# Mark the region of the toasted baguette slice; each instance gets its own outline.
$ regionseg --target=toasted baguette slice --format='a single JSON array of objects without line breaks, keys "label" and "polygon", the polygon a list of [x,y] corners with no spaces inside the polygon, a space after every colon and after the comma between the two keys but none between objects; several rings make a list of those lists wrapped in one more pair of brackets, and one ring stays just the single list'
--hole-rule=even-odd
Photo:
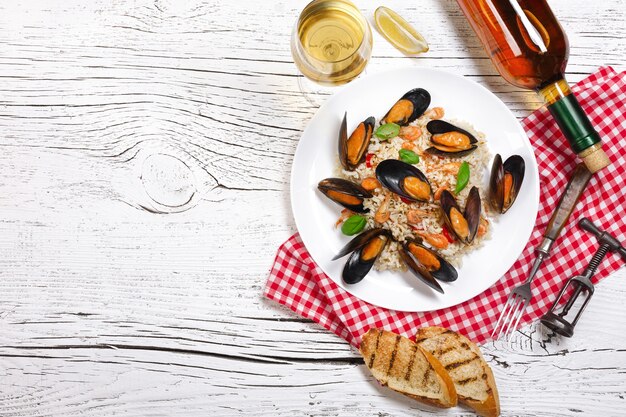
[{"label": "toasted baguette slice", "polygon": [[439,327],[429,327],[419,329],[415,338],[418,345],[429,352],[438,359],[453,379],[460,403],[468,405],[480,415],[486,417],[497,417],[500,413],[499,398],[494,376],[489,366],[484,359],[478,347],[465,337],[453,331]]},{"label": "toasted baguette slice", "polygon": [[362,338],[360,350],[367,366],[378,381],[392,389],[420,401],[443,408],[454,407],[457,403],[457,397],[453,382],[448,374],[437,360],[429,353],[419,347],[409,339],[391,332],[371,328]]}]

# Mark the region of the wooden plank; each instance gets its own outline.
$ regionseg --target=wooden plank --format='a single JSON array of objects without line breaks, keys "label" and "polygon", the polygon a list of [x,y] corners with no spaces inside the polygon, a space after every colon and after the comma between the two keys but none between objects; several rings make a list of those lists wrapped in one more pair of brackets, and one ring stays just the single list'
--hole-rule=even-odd
[{"label": "wooden plank", "polygon": [[[262,289],[277,246],[295,231],[288,196],[290,164],[301,132],[316,110],[300,92],[288,45],[293,21],[306,2],[276,2],[261,8],[258,2],[187,1],[6,2],[0,5],[0,170],[0,416],[87,415],[389,415],[441,414],[379,387],[364,368],[357,353],[337,337],[262,298]],[[619,415],[624,406],[624,336],[622,328],[625,271],[601,284],[573,340],[559,341],[537,328],[523,330],[510,346],[497,342],[483,348],[498,377],[505,415]],[[376,34],[368,74],[403,65],[438,68],[463,74],[493,90],[520,119],[541,104],[534,94],[509,86],[497,74],[452,0],[407,4],[397,0],[385,4],[401,12],[428,38],[432,51],[420,58],[406,59]],[[572,51],[567,77],[576,82],[601,64],[624,65],[626,2],[551,1],[551,5],[569,34]],[[368,16],[378,5],[357,1]],[[468,415],[461,408],[446,415]]]},{"label": "wooden plank", "polygon": [[[67,415],[125,415],[166,414],[174,408],[178,416],[209,412],[225,415],[261,415],[298,416],[321,415],[414,415],[421,412],[441,413],[381,387],[373,380],[363,364],[342,361],[267,363],[254,360],[245,361],[211,355],[159,350],[146,347],[102,346],[90,348],[0,349],[0,363],[4,369],[0,413],[4,416],[45,415],[61,410]],[[484,347],[483,352],[492,365],[499,385],[503,409],[512,411],[517,415],[542,416],[549,409],[554,416],[593,415],[619,415],[624,404],[622,384],[625,355],[623,335],[619,346],[596,349],[563,349],[552,351],[550,344],[544,353],[521,349],[507,349],[505,345]],[[461,407],[448,411],[446,415],[468,415]]]}]

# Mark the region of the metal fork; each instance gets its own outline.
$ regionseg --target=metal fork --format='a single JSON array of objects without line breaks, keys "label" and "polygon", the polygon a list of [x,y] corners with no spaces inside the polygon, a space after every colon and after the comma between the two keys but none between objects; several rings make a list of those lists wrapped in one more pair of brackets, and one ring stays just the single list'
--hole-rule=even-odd
[{"label": "metal fork", "polygon": [[543,240],[537,250],[537,257],[532,266],[529,276],[526,281],[513,289],[508,298],[490,337],[497,339],[504,334],[508,338],[516,329],[532,297],[531,290],[531,284],[544,260],[549,255],[550,249],[568,220],[592,175],[582,162],[576,166],[553,214],[546,229]]},{"label": "metal fork", "polygon": [[503,335],[508,339],[512,333],[516,330],[519,323],[532,297],[531,290],[531,283],[544,259],[546,258],[548,253],[540,250],[539,248],[537,257],[534,262],[529,276],[525,282],[515,287],[511,293],[510,293],[498,320],[491,334],[491,338],[498,339]]}]

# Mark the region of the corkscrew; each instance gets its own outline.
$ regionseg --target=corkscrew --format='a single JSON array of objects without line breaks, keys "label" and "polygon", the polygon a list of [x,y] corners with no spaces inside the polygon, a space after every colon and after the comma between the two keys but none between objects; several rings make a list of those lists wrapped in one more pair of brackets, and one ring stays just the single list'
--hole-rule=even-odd
[{"label": "corkscrew", "polygon": [[[540,320],[542,324],[554,332],[566,337],[570,337],[573,335],[575,326],[592,296],[594,292],[594,287],[591,281],[591,278],[607,253],[610,251],[617,251],[625,262],[626,260],[626,248],[613,236],[609,233],[600,229],[592,222],[588,218],[583,218],[578,222],[578,226],[596,236],[600,244],[600,246],[592,258],[582,275],[578,275],[569,279],[561,290],[557,298],[551,308]],[[566,317],[578,298],[585,291],[585,299],[571,322]],[[573,293],[558,313],[557,310],[561,300],[567,292],[568,288],[573,289]]]}]

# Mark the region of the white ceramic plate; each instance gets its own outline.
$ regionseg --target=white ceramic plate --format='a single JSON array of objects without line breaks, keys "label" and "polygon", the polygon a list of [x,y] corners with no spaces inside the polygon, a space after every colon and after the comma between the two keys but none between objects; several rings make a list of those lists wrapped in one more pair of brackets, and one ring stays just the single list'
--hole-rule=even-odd
[{"label": "white ceramic plate", "polygon": [[[330,278],[353,295],[374,305],[402,311],[431,311],[459,304],[479,294],[496,282],[512,265],[521,253],[531,234],[538,209],[539,183],[537,165],[530,143],[516,118],[498,98],[482,86],[457,75],[437,70],[410,67],[369,75],[346,86],[326,102],[312,119],[302,136],[295,154],[291,178],[291,202],[296,224],[305,245],[315,261]],[[491,154],[500,153],[504,159],[513,154],[520,154],[525,160],[526,172],[522,187],[515,203],[507,213],[498,217],[497,222],[492,223],[492,238],[476,251],[464,256],[458,279],[451,283],[440,283],[446,294],[439,294],[422,283],[409,272],[371,271],[360,283],[349,285],[342,283],[341,272],[347,257],[334,261],[330,259],[351,239],[333,227],[342,208],[325,197],[317,189],[318,182],[324,178],[336,176],[338,131],[344,112],[348,111],[348,135],[366,117],[374,115],[378,121],[405,92],[416,87],[426,88],[432,96],[431,107],[440,106],[445,109],[445,118],[466,121],[485,134]],[[485,172],[485,190],[489,172]]]}]

